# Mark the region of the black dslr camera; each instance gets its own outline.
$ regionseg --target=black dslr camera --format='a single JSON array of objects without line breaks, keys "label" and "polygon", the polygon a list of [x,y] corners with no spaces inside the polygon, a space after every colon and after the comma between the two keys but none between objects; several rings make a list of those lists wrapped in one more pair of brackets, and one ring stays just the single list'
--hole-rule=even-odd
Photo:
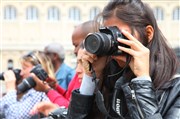
[{"label": "black dslr camera", "polygon": [[84,42],[84,46],[87,51],[93,54],[99,55],[103,56],[101,55],[118,55],[122,54],[122,50],[121,52],[118,48],[118,46],[130,47],[124,44],[119,43],[117,40],[118,36],[120,38],[127,39],[120,31],[116,26],[112,26],[110,27],[104,27],[99,29],[100,32],[96,32],[92,34],[90,34],[85,38]]},{"label": "black dslr camera", "polygon": [[[17,93],[22,93],[36,86],[36,83],[32,77],[28,77],[28,78],[22,80],[22,81],[17,87]],[[44,70],[40,64],[36,65],[31,71],[31,73],[34,73],[40,80],[45,81],[48,77],[48,75]]]},{"label": "black dslr camera", "polygon": [[[16,79],[16,84],[17,86],[22,79],[22,76],[20,74],[21,70],[19,69],[13,69],[12,71],[14,72]],[[0,74],[0,80],[5,80],[3,74],[5,73],[3,72],[1,73]]]},{"label": "black dslr camera", "polygon": [[[14,72],[16,79],[16,80],[20,80],[22,77],[20,75],[21,70],[19,69],[13,69],[12,71]],[[2,73],[0,73],[0,80],[4,80],[4,75],[3,77],[4,72]]]}]

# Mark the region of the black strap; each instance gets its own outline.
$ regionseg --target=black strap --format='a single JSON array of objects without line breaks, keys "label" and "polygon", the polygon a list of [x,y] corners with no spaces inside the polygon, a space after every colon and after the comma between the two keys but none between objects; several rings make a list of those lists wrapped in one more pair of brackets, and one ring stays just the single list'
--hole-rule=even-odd
[{"label": "black strap", "polygon": [[[92,81],[94,81],[96,86],[95,91],[95,100],[98,108],[102,113],[108,117],[110,117],[112,119],[120,119],[118,118],[122,119],[126,119],[120,114],[118,114],[119,118],[114,117],[109,114],[104,104],[104,98],[102,94],[99,90],[98,88],[98,84],[96,80],[96,74],[91,64],[90,63],[90,68],[92,73],[92,77],[93,77]],[[126,65],[124,67],[120,72],[124,72],[124,71],[127,67],[131,59],[131,56],[127,55],[126,56],[127,61],[126,59]]]},{"label": "black strap", "polygon": [[[104,104],[104,99],[102,94],[99,90],[98,88],[98,84],[96,80],[96,75],[94,70],[92,66],[91,68],[93,79],[92,80],[94,81],[96,85],[95,92],[95,100],[98,108],[102,113],[108,117],[110,117],[112,119],[120,119],[115,117],[114,117],[109,114]],[[118,116],[122,119],[125,119],[120,115]]]}]

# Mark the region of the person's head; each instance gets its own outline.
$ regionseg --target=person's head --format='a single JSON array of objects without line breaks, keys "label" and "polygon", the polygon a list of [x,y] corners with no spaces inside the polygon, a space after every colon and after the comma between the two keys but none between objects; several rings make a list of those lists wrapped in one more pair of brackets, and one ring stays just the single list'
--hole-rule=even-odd
[{"label": "person's head", "polygon": [[65,50],[63,46],[61,44],[57,43],[52,43],[48,44],[46,47],[45,45],[44,51],[46,54],[47,55],[51,58],[53,65],[55,65],[59,63],[62,63],[64,61],[65,57]]},{"label": "person's head", "polygon": [[106,26],[117,26],[121,32],[122,28],[123,30],[127,30],[129,32],[136,38],[145,46],[150,49],[150,74],[156,88],[159,88],[161,85],[172,77],[176,71],[177,68],[175,54],[173,53],[171,47],[170,49],[166,43],[166,40],[158,27],[157,23],[152,10],[148,5],[144,3],[140,0],[111,0],[104,8],[103,12],[101,14],[103,21],[103,25]]},{"label": "person's head", "polygon": [[54,71],[51,61],[49,57],[47,57],[45,53],[41,51],[32,51],[22,56],[20,60],[21,61],[22,69],[20,75],[21,75],[23,79],[29,77],[30,73],[30,72],[34,66],[39,65],[37,64],[41,64],[43,69],[46,71],[51,78],[55,79],[54,76],[55,78],[54,73]]},{"label": "person's head", "polygon": [[93,21],[87,21],[83,23],[78,25],[79,26],[76,26],[73,32],[72,37],[72,44],[73,44],[75,48],[74,49],[74,53],[76,56],[79,48],[80,43],[84,40],[89,33],[91,33],[96,32],[98,27],[99,27],[97,22]]}]

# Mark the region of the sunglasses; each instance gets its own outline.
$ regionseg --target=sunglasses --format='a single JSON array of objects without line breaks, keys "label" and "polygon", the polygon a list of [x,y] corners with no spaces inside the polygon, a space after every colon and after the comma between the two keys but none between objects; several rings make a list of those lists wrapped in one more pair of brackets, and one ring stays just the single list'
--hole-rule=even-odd
[{"label": "sunglasses", "polygon": [[37,52],[34,51],[30,52],[26,55],[22,58],[24,58],[29,57],[33,59],[33,62],[31,62],[35,65],[40,64],[40,63],[39,59],[35,56],[35,53]]}]

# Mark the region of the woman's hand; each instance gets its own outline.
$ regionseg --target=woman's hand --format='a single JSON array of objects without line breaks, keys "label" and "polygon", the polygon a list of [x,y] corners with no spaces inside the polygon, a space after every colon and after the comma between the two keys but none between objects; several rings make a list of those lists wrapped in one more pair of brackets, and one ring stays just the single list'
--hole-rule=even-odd
[{"label": "woman's hand", "polygon": [[58,108],[60,107],[58,105],[53,103],[49,101],[42,101],[44,102],[40,102],[36,104],[30,112],[31,115],[38,114],[36,113],[41,113],[45,115],[46,116],[48,116],[48,114]]},{"label": "woman's hand", "polygon": [[[95,55],[88,52],[84,49],[83,52],[82,59],[82,63],[84,70],[87,75],[91,76],[91,71],[90,71],[91,69],[89,68],[92,66],[96,73],[98,79],[99,78],[100,78],[102,74],[103,70],[106,65],[108,56],[103,56],[99,57]],[[91,66],[90,65],[91,63]]]},{"label": "woman's hand", "polygon": [[4,72],[3,76],[4,76],[6,87],[6,92],[8,92],[12,90],[16,90],[16,78],[14,72],[11,70],[7,70],[9,71]]},{"label": "woman's hand", "polygon": [[132,57],[130,63],[131,70],[132,70],[137,77],[142,76],[149,76],[149,66],[150,60],[149,62],[150,52],[148,48],[147,48],[139,41],[133,36],[131,34],[124,30],[122,30],[122,33],[130,40],[122,39],[117,38],[119,39],[117,40],[121,43],[128,45],[131,48],[127,48],[120,46],[118,46],[119,49],[131,55]]}]

